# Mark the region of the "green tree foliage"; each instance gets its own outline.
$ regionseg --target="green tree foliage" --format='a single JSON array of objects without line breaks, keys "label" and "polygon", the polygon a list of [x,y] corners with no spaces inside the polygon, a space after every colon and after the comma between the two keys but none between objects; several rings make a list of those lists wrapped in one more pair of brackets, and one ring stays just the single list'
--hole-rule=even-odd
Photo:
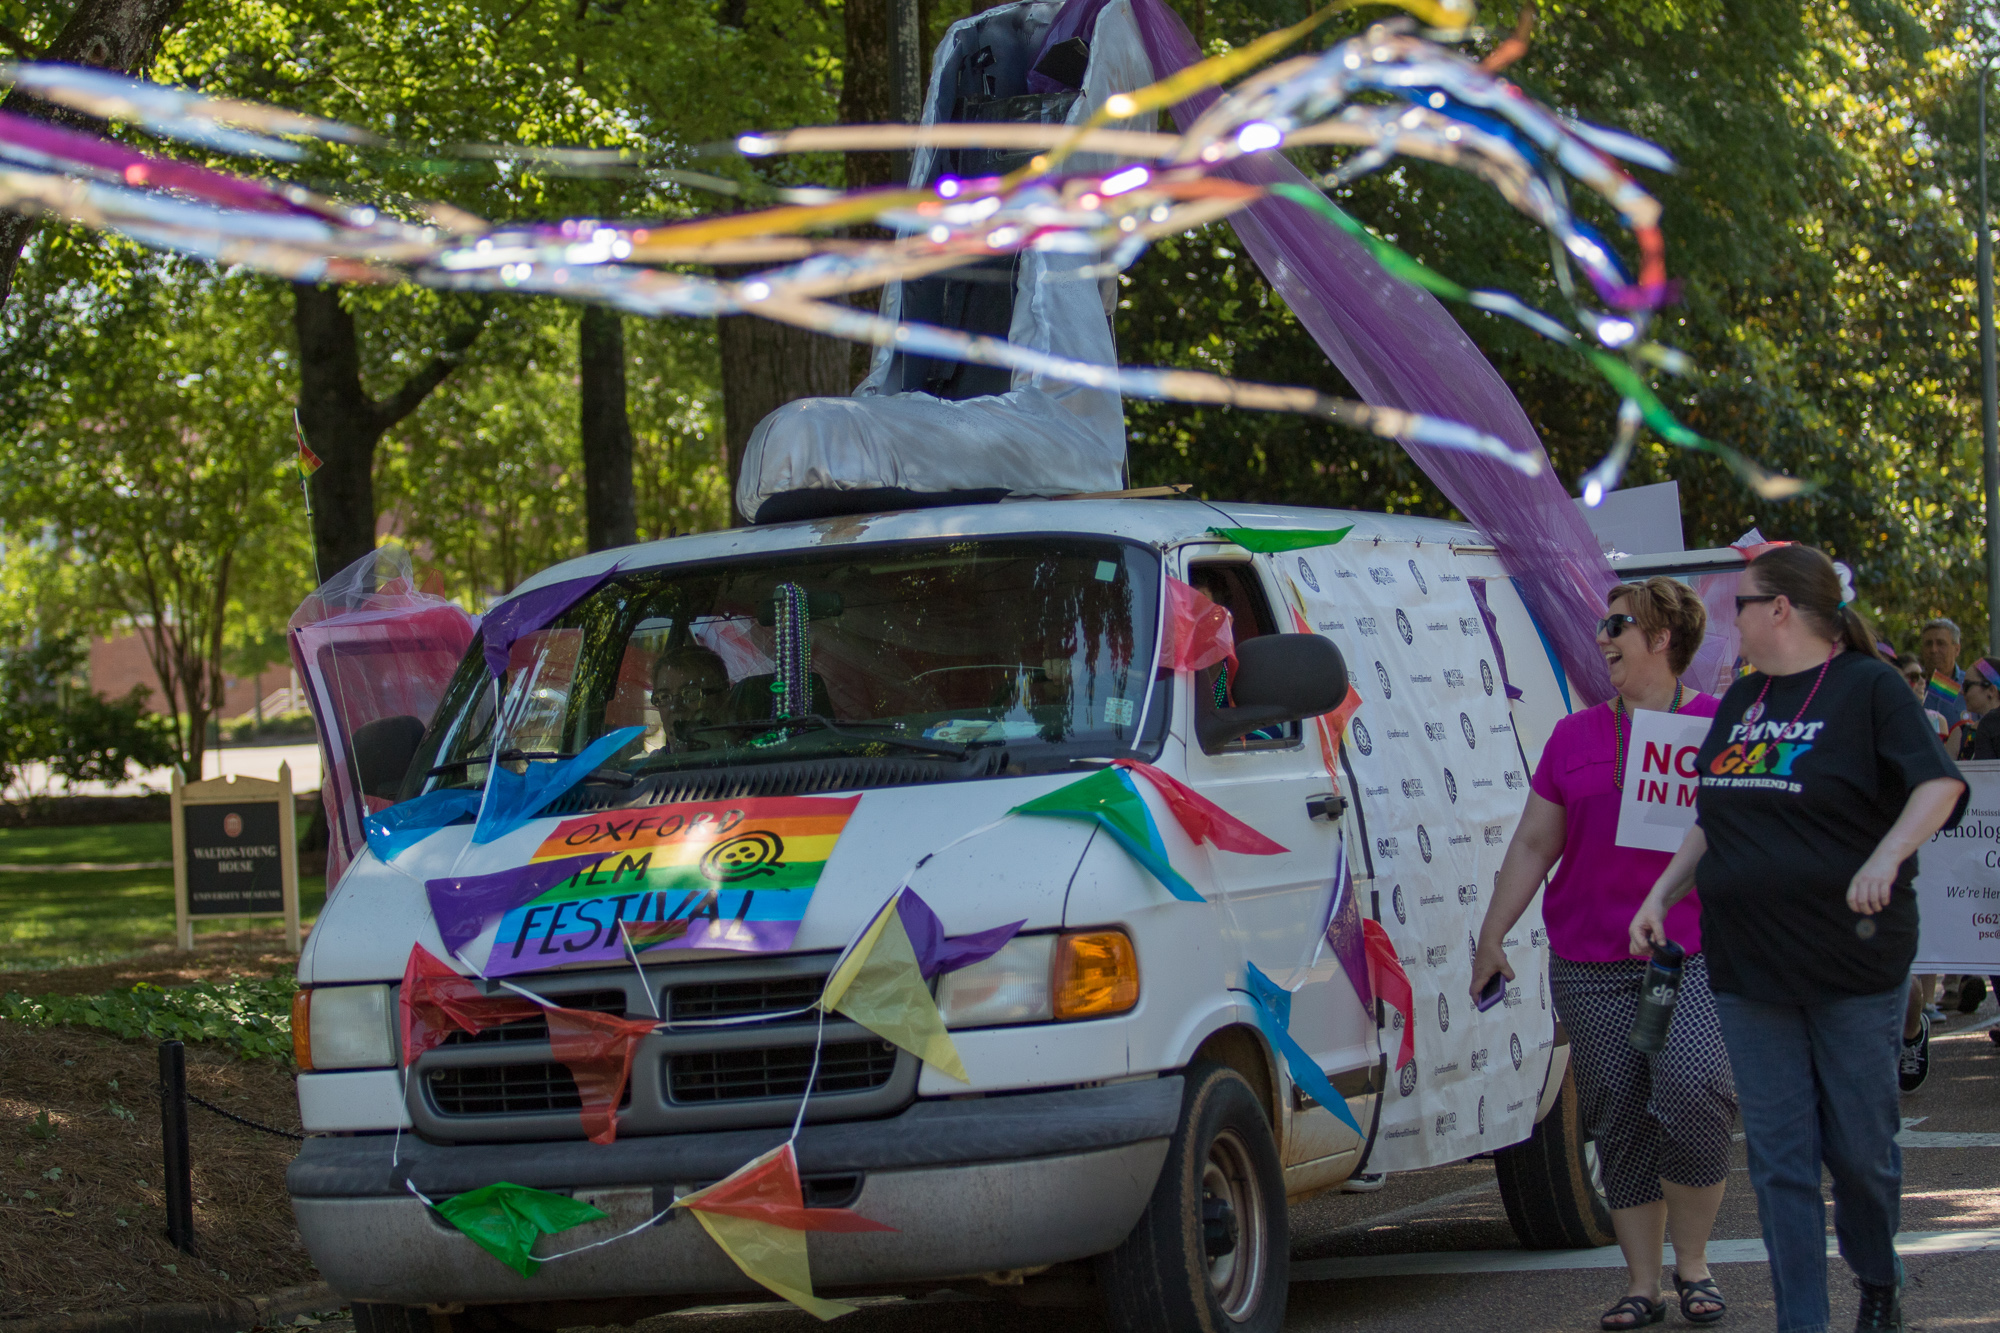
[{"label": "green tree foliage", "polygon": [[201,266],[146,260],[109,294],[95,273],[64,283],[55,263],[26,272],[19,304],[40,311],[83,311],[104,302],[104,317],[63,320],[38,345],[43,355],[29,384],[16,379],[12,446],[0,454],[0,526],[19,533],[41,530],[76,587],[139,634],[167,696],[176,759],[188,773],[199,773],[208,722],[222,703],[225,653],[270,634],[309,587],[302,526],[293,507],[281,296],[268,284],[221,278]]},{"label": "green tree foliage", "polygon": [[[1626,482],[1679,481],[1690,545],[1721,545],[1748,529],[1818,543],[1855,565],[1865,604],[1900,643],[1930,614],[1950,614],[1983,638],[1975,316],[1972,297],[1970,43],[1963,7],[1909,0],[1806,6],[1769,0],[1544,5],[1530,51],[1508,74],[1558,109],[1655,139],[1681,163],[1671,177],[1641,173],[1663,202],[1670,269],[1685,285],[1659,332],[1694,358],[1698,374],[1656,387],[1693,428],[1824,485],[1818,495],[1785,504],[1761,503],[1712,460],[1651,441],[1636,456]],[[1134,484],[1192,480],[1208,495],[1448,512],[1396,448],[1326,425],[1173,405],[1130,404]],[[1156,249],[1128,275],[1119,331],[1125,358],[1188,365],[1349,390],[1243,257],[1225,227]],[[1469,177],[1408,161],[1342,191],[1341,202],[1391,240],[1466,285],[1502,287],[1559,310],[1543,235]],[[1495,316],[1457,312],[1529,411],[1564,479],[1573,482],[1606,451],[1617,399],[1576,357]],[[1305,12],[1301,6],[1225,0],[1201,6],[1209,45],[1237,42]],[[1615,237],[1618,222],[1579,192],[1588,220]],[[1325,168],[1330,156],[1301,154],[1302,166]]]}]

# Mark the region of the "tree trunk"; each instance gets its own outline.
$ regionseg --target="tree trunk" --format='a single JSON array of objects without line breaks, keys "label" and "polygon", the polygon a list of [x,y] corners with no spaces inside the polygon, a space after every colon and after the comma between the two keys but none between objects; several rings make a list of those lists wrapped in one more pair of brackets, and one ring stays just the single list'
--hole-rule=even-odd
[{"label": "tree trunk", "polygon": [[579,421],[584,473],[588,549],[593,552],[638,542],[633,476],[634,441],[628,418],[625,349],[621,314],[604,306],[584,305],[579,326]]},{"label": "tree trunk", "polygon": [[[91,66],[126,73],[138,72],[150,58],[162,32],[179,11],[184,0],[79,0],[59,34],[36,58],[43,61]],[[0,216],[0,306],[10,294],[21,250],[38,224],[31,218],[12,214]],[[88,128],[94,121],[14,91],[0,103],[0,110],[46,119],[75,128]]]},{"label": "tree trunk", "polygon": [[371,476],[375,450],[383,433],[413,412],[458,364],[484,327],[488,309],[482,302],[474,319],[450,331],[431,360],[410,374],[392,395],[379,400],[369,395],[361,380],[358,335],[352,315],[344,308],[337,288],[295,283],[294,321],[300,349],[299,417],[307,443],[324,464],[310,479],[317,577],[322,582],[375,549],[376,509]]},{"label": "tree trunk", "polygon": [[852,354],[848,343],[751,315],[718,318],[718,345],[723,393],[724,423],[732,501],[741,473],[745,448],[755,426],[772,411],[798,398],[846,395],[853,384]]}]

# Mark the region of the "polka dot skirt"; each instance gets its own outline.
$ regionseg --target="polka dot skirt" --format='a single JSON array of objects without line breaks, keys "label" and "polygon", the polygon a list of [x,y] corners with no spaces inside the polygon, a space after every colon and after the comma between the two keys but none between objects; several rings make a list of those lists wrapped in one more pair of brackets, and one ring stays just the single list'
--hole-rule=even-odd
[{"label": "polka dot skirt", "polygon": [[1596,1141],[1609,1203],[1613,1209],[1641,1206],[1662,1199],[1661,1180],[1699,1189],[1726,1180],[1737,1108],[1733,1081],[1703,955],[1688,957],[1666,1047],[1652,1057],[1633,1050],[1626,1040],[1634,1022],[1646,959],[1583,963],[1551,955],[1549,976],[1555,1007],[1570,1037],[1570,1063],[1576,1081],[1583,1124]]}]

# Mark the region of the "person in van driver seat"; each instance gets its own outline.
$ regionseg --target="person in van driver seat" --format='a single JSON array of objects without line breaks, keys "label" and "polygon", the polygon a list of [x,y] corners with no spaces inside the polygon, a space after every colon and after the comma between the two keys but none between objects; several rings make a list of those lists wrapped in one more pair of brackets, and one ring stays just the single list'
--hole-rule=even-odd
[{"label": "person in van driver seat", "polygon": [[659,717],[663,741],[658,752],[669,753],[710,747],[713,742],[690,734],[691,729],[727,721],[731,684],[723,660],[714,652],[696,644],[686,643],[663,652],[653,665],[651,701]]},{"label": "person in van driver seat", "polygon": [[1596,1141],[1614,1229],[1628,1266],[1628,1293],[1601,1317],[1603,1330],[1655,1324],[1663,1318],[1662,1250],[1669,1223],[1675,1248],[1675,1283],[1682,1315],[1691,1323],[1716,1323],[1726,1304],[1706,1265],[1706,1248],[1729,1169],[1736,1096],[1701,944],[1699,913],[1692,899],[1675,910],[1666,926],[1687,952],[1682,988],[1665,1049],[1647,1057],[1629,1046],[1646,961],[1629,953],[1629,921],[1671,858],[1668,853],[1618,846],[1615,838],[1637,708],[1713,717],[1718,700],[1679,683],[1706,633],[1706,608],[1690,587],[1658,576],[1611,588],[1597,637],[1616,694],[1605,704],[1573,713],[1557,724],[1530,783],[1532,793],[1505,857],[1476,948],[1472,981],[1474,998],[1497,971],[1513,978],[1502,944],[1560,858],[1542,910],[1549,935],[1551,998],[1567,1033],[1582,1119]]}]

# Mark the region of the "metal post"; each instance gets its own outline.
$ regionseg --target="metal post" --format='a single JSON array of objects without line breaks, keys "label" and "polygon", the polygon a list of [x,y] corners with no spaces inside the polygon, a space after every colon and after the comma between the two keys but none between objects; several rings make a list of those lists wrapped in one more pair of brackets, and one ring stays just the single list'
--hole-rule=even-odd
[{"label": "metal post", "polygon": [[1977,239],[1977,255],[1982,381],[1982,463],[1985,516],[1986,573],[1988,621],[1988,652],[2000,656],[2000,420],[1996,420],[1997,405],[1994,316],[1993,305],[1993,265],[1988,209],[1986,130],[1987,90],[1991,69],[1982,53],[1978,105],[1979,179],[1979,215]]},{"label": "metal post", "polygon": [[166,1209],[166,1233],[171,1243],[184,1252],[194,1253],[193,1206],[187,1116],[188,1109],[183,1042],[169,1039],[159,1045],[160,1086]]},{"label": "metal post", "polygon": [[[889,72],[892,118],[900,123],[915,124],[921,120],[924,94],[922,75],[922,34],[920,29],[918,0],[888,0]],[[896,179],[899,184],[908,180],[912,155],[905,149],[892,154]]]}]

